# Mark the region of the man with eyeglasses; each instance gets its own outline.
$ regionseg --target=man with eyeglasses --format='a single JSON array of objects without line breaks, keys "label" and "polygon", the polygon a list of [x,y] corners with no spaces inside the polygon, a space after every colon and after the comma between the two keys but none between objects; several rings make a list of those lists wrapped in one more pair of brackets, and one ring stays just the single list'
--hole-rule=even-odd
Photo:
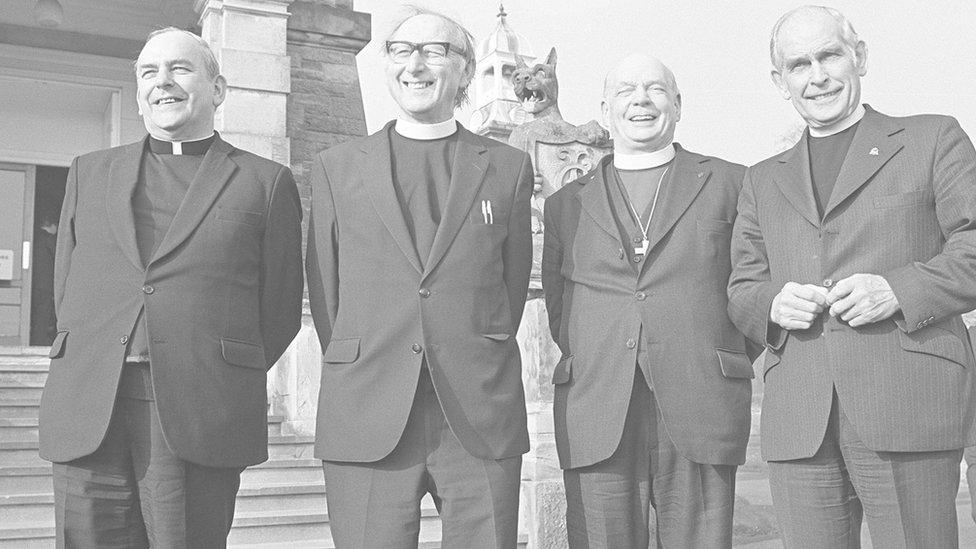
[{"label": "man with eyeglasses", "polygon": [[472,134],[455,121],[452,111],[463,102],[475,68],[472,36],[454,21],[435,13],[418,9],[396,26],[384,46],[388,89],[399,108],[398,118],[373,135],[324,151],[313,164],[312,203],[306,267],[312,313],[324,353],[316,435],[316,456],[323,460],[331,531],[338,547],[417,547],[423,496],[429,492],[441,516],[443,547],[516,547],[521,455],[529,449],[519,351],[515,338],[527,293],[532,254],[529,201],[534,176],[527,154],[501,143]]}]

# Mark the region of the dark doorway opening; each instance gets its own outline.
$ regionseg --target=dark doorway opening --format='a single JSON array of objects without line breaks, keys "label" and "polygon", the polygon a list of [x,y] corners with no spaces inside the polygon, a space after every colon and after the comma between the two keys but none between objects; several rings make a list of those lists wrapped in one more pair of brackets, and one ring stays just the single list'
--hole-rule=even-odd
[{"label": "dark doorway opening", "polygon": [[35,180],[33,241],[31,257],[31,302],[30,325],[30,345],[46,346],[52,343],[57,331],[54,307],[54,268],[55,248],[61,207],[64,199],[68,169],[60,167],[37,166]]}]

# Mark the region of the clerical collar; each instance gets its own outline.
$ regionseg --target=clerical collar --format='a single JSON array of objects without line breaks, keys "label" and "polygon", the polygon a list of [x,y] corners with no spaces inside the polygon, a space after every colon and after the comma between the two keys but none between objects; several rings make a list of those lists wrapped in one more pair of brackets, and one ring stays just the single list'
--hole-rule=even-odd
[{"label": "clerical collar", "polygon": [[859,122],[864,116],[866,111],[863,105],[859,105],[848,117],[841,121],[834,124],[827,128],[815,128],[811,126],[809,128],[810,135],[813,137],[825,137],[839,133],[851,127]]},{"label": "clerical collar", "polygon": [[629,154],[623,153],[613,153],[613,163],[615,168],[623,170],[641,170],[655,168],[668,163],[675,157],[675,148],[672,142],[665,147],[656,151],[648,153]]},{"label": "clerical collar", "polygon": [[443,122],[428,124],[423,124],[410,121],[400,118],[396,119],[395,130],[399,135],[410,139],[421,140],[433,140],[448,137],[456,132],[458,127],[457,121],[453,117]]},{"label": "clerical collar", "polygon": [[158,139],[150,135],[149,138],[149,146],[152,153],[159,154],[188,155],[201,156],[205,154],[215,139],[217,133],[213,133],[208,137],[200,140],[192,141],[166,141]]}]

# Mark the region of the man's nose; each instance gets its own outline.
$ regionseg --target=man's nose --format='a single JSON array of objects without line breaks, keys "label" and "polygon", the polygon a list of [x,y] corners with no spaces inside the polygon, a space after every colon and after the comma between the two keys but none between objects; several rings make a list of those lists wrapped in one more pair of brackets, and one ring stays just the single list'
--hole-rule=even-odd
[{"label": "man's nose", "polygon": [[413,73],[422,71],[426,65],[426,60],[421,51],[419,50],[414,50],[408,58],[405,64],[406,71]]},{"label": "man's nose", "polygon": [[645,105],[650,103],[650,95],[645,87],[637,86],[631,96],[631,103],[635,105]]},{"label": "man's nose", "polygon": [[822,64],[816,61],[811,64],[811,80],[815,83],[822,83],[826,82],[829,78],[827,72]]},{"label": "man's nose", "polygon": [[164,88],[169,86],[173,84],[172,73],[167,69],[161,69],[156,73],[155,80],[155,86],[160,88]]}]

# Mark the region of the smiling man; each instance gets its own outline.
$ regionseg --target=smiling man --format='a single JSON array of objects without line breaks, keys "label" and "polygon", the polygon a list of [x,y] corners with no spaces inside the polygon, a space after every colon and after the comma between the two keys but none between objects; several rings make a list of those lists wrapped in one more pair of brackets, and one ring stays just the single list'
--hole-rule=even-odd
[{"label": "smiling man", "polygon": [[655,510],[659,547],[731,547],[735,470],[744,460],[749,430],[752,369],[744,338],[727,317],[725,288],[731,268],[728,254],[732,224],[744,167],[686,150],[672,140],[683,106],[673,73],[657,59],[638,53],[621,60],[606,76],[602,109],[604,122],[613,138],[613,152],[597,168],[553,194],[546,202],[542,279],[552,334],[563,355],[553,374],[556,445],[566,485],[568,542],[571,548],[648,548],[650,507]]},{"label": "smiling man", "polygon": [[960,314],[976,306],[976,150],[954,118],[933,115],[890,118],[860,103],[861,78],[866,74],[868,49],[842,14],[826,7],[804,6],[785,14],[773,28],[770,47],[773,82],[808,125],[796,146],[747,170],[733,236],[729,315],[748,337],[766,345],[761,431],[763,456],[768,460],[773,503],[788,547],[857,547],[863,514],[867,519],[874,547],[956,547],[958,543],[955,502],[963,447],[974,443],[974,355]]},{"label": "smiling man", "polygon": [[40,454],[54,463],[57,546],[70,548],[223,547],[232,522],[241,469],[267,459],[265,375],[299,330],[302,300],[300,201],[289,169],[227,144],[214,131],[214,112],[224,99],[226,84],[207,42],[188,32],[170,27],[151,34],[136,63],[137,103],[149,135],[137,143],[80,156],[71,165],[58,234],[55,268],[55,302],[59,330],[51,349],[52,364],[40,407]]},{"label": "smiling man", "polygon": [[417,547],[421,515],[420,499],[429,492],[441,516],[443,548],[512,548],[516,547],[521,454],[529,449],[517,334],[526,297],[531,261],[530,205],[533,171],[526,153],[471,133],[454,121],[453,110],[464,100],[475,66],[471,35],[451,19],[420,9],[397,24],[383,47],[388,88],[401,113],[376,134],[322,152],[313,164],[312,206],[306,267],[312,313],[324,353],[314,455],[323,460],[330,524],[337,546],[352,548]]}]

